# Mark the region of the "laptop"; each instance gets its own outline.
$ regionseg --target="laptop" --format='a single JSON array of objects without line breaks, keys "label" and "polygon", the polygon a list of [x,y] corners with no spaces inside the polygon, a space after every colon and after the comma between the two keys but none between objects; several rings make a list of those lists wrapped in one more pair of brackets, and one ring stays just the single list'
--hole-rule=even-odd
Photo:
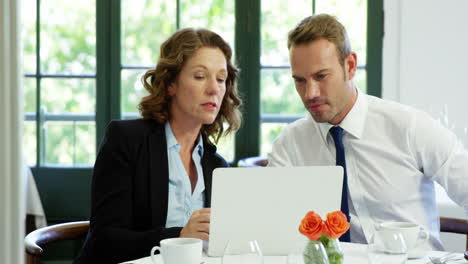
[{"label": "laptop", "polygon": [[318,213],[325,219],[327,213],[340,210],[343,175],[343,168],[338,166],[313,166],[309,167],[264,167],[242,168],[218,168],[213,171],[211,206],[210,232],[207,252],[209,256],[222,256],[227,243],[231,239],[256,239],[264,255],[287,255],[297,244],[307,238],[298,232],[299,224],[308,211],[314,211]]}]

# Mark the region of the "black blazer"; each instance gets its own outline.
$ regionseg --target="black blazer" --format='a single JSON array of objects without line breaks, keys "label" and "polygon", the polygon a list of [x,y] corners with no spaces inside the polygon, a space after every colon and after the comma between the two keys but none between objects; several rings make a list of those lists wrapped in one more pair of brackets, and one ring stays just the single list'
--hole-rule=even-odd
[{"label": "black blazer", "polygon": [[[164,126],[155,120],[139,120],[113,121],[108,125],[106,134],[99,151],[94,168],[92,184],[92,207],[89,231],[84,245],[79,255],[75,260],[75,264],[90,263],[116,263],[148,256],[152,247],[159,244],[162,239],[179,236],[182,227],[165,228],[168,206],[168,190],[169,180],[167,148]],[[216,153],[216,147],[208,143],[204,136],[204,154],[201,160],[205,184],[205,207],[210,207],[211,193],[212,172],[215,168],[228,166],[225,160]]]}]

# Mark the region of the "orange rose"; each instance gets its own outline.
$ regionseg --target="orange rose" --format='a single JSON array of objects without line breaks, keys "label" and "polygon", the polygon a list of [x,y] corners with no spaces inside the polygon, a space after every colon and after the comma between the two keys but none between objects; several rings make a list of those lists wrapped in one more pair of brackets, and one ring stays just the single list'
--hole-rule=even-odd
[{"label": "orange rose", "polygon": [[306,215],[302,220],[300,225],[299,228],[299,232],[306,236],[311,240],[318,240],[321,236],[323,228],[323,221],[319,215],[312,211],[311,211],[306,214]]},{"label": "orange rose", "polygon": [[334,211],[336,212],[329,213],[327,214],[327,218],[324,225],[324,234],[328,237],[334,239],[338,238],[343,234],[350,228],[350,224],[348,222],[345,214],[344,214],[340,211]]}]

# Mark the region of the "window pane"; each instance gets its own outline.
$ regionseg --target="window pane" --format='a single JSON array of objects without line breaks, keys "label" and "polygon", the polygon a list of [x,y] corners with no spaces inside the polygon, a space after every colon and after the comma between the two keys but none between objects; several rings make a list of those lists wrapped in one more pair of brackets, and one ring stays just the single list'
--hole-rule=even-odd
[{"label": "window pane", "polygon": [[92,166],[95,159],[95,126],[94,122],[64,122],[52,121],[50,122],[45,122],[44,130],[45,144],[45,165],[50,166]]},{"label": "window pane", "polygon": [[215,0],[180,0],[181,8],[180,22],[181,27],[206,28],[216,32],[224,38],[231,46],[233,49],[234,41],[234,29],[235,22],[234,5],[235,1]]},{"label": "window pane", "polygon": [[123,119],[124,118],[128,119],[129,114],[139,117],[140,115],[138,111],[138,105],[143,97],[149,94],[143,86],[141,80],[142,75],[147,71],[145,70],[122,70],[122,75],[121,86],[122,91],[121,102]]},{"label": "window pane", "polygon": [[356,72],[354,79],[354,82],[356,85],[360,90],[361,91],[365,93],[367,92],[367,73],[365,69],[358,69]]},{"label": "window pane", "polygon": [[225,160],[229,162],[234,160],[234,152],[235,148],[234,146],[235,134],[231,134],[226,137],[222,137],[216,145],[217,147],[217,151]]},{"label": "window pane", "polygon": [[96,67],[96,7],[95,0],[69,1],[55,0],[41,1],[41,72],[46,73],[85,74],[94,74]]},{"label": "window pane", "polygon": [[24,95],[24,110],[26,113],[29,112],[36,112],[36,94],[37,96],[36,89],[36,79],[34,78],[29,78],[27,77],[23,79]]},{"label": "window pane", "polygon": [[66,78],[62,79],[51,78],[41,80],[42,91],[41,94],[41,103],[47,113],[90,113],[92,116],[91,120],[94,120],[95,106],[96,97],[95,80],[93,79],[71,79]]},{"label": "window pane", "polygon": [[34,121],[25,121],[23,124],[23,152],[26,159],[27,164],[33,167],[36,163],[37,158],[36,157],[36,122]]},{"label": "window pane", "polygon": [[358,55],[358,65],[366,65],[366,50],[367,28],[367,0],[316,0],[316,13],[327,13],[336,16],[338,19],[345,27],[349,36],[352,48]]},{"label": "window pane", "polygon": [[79,166],[84,165],[92,166],[94,163],[96,155],[96,127],[94,122],[76,122],[76,140],[74,146],[74,150],[75,160],[74,164]]},{"label": "window pane", "polygon": [[46,165],[53,166],[71,166],[92,165],[95,156],[94,152],[96,147],[95,140],[95,79],[48,79],[41,80],[42,91],[41,106],[41,114],[46,121],[44,124],[44,130],[41,131],[45,145],[41,157]]},{"label": "window pane", "polygon": [[261,113],[297,114],[302,114],[306,112],[299,96],[296,91],[291,74],[290,69],[265,69],[261,71]]},{"label": "window pane", "polygon": [[[287,46],[287,33],[304,18],[312,14],[312,0],[291,0],[289,1],[279,0],[262,1],[261,22],[261,65],[275,65],[273,66],[289,65],[288,51]],[[294,5],[294,12],[284,12],[290,9]]]},{"label": "window pane", "polygon": [[142,65],[147,66],[156,64],[156,61],[159,56],[159,47],[176,29],[176,1],[170,0],[123,0],[121,8],[122,16],[121,31],[122,29],[122,48],[121,53],[123,65]]},{"label": "window pane", "polygon": [[24,108],[25,120],[23,124],[23,149],[27,162],[27,164],[31,166],[35,165],[37,160],[36,155],[36,91],[36,78],[23,78],[24,94]]},{"label": "window pane", "polygon": [[272,151],[271,150],[272,145],[274,141],[279,135],[281,131],[287,124],[285,123],[262,123],[261,128],[261,156],[267,157],[267,154]]},{"label": "window pane", "polygon": [[23,62],[23,72],[25,73],[32,74],[36,73],[36,10],[36,0],[23,0],[22,4],[24,8],[21,8],[21,14],[22,24],[21,22],[22,29],[21,36],[23,43],[23,52],[22,56]]}]

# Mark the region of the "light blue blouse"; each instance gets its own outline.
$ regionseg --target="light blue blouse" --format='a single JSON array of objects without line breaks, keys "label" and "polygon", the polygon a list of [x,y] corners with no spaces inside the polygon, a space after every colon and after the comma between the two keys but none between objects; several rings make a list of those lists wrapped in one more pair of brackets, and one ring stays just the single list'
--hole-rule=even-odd
[{"label": "light blue blouse", "polygon": [[192,194],[190,179],[185,169],[179,154],[181,148],[171,129],[169,122],[166,122],[165,127],[165,131],[167,146],[169,174],[169,188],[168,211],[166,223],[166,228],[173,227],[181,227],[185,226],[193,212],[204,207],[205,195],[205,189],[203,173],[201,163],[201,159],[203,155],[203,140],[201,134],[198,139],[198,143],[193,150],[192,156],[197,172],[198,177],[196,185]]}]

